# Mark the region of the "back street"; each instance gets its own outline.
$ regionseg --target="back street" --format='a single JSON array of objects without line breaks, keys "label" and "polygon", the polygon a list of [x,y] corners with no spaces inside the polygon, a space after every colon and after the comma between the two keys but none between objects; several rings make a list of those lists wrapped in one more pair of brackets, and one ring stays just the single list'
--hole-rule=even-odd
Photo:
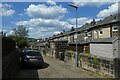
[{"label": "back street", "polygon": [[82,69],[78,67],[75,67],[75,66],[68,63],[66,63],[57,59],[51,58],[53,57],[44,56],[44,58],[45,62],[43,67],[42,69],[37,67],[38,68],[34,67],[28,68],[29,67],[25,68],[20,68],[22,69],[18,72],[17,77],[18,78],[96,78],[96,76],[87,71]]}]

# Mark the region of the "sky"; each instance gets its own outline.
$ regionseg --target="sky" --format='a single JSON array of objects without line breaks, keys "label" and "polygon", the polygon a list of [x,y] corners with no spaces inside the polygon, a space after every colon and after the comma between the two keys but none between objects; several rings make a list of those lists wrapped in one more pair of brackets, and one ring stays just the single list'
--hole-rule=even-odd
[{"label": "sky", "polygon": [[70,2],[58,2],[50,1],[51,0],[44,2],[4,2],[0,3],[0,13],[0,17],[2,20],[2,24],[0,24],[0,31],[8,32],[7,33],[7,35],[12,35],[14,34],[13,30],[14,28],[18,28],[18,26],[22,25],[27,28],[28,31],[29,29],[29,33],[28,33],[30,38],[37,38],[35,39],[43,38],[47,38],[53,36],[53,34],[57,34],[63,31],[63,30],[67,31],[71,29],[71,27],[75,27],[75,24],[76,12],[75,8],[68,6],[68,4],[73,4],[78,6],[78,27],[80,27],[86,23],[90,23],[94,18],[97,21],[106,17],[110,15],[113,15],[118,13],[118,0],[111,2],[109,0],[106,2],[100,2],[97,0],[91,0],[91,2],[80,2],[76,1]]}]

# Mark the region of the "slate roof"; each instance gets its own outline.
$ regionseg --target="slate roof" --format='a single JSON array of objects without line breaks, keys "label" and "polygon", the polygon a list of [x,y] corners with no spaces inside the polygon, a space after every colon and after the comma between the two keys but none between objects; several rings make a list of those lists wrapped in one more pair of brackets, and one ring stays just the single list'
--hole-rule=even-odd
[{"label": "slate roof", "polygon": [[107,17],[106,17],[102,20],[96,21],[96,25],[95,23],[94,27],[90,28],[93,29],[91,28],[101,27],[103,25],[114,23],[119,22],[120,21],[119,17],[120,19],[120,14],[115,14],[117,15],[111,15]]},{"label": "slate roof", "polygon": [[78,28],[78,31],[82,31],[87,30],[93,27],[95,27],[90,24],[86,24],[86,25],[81,26],[83,27]]},{"label": "slate roof", "polygon": [[89,42],[92,43],[112,43],[118,39],[117,37],[111,37],[109,38],[103,38],[95,39]]},{"label": "slate roof", "polygon": [[[77,31],[80,32],[87,30],[89,30],[93,28],[98,27],[98,26],[112,23],[120,21],[119,16],[120,18],[120,14],[115,14],[117,15],[112,15],[104,18],[103,20],[98,21],[97,20],[95,25],[93,25],[90,23],[86,24],[81,27],[78,28]],[[76,33],[76,27],[74,31],[72,31],[70,30],[65,32],[62,34],[58,34],[54,36],[53,36],[49,39],[52,39],[64,36],[69,34],[73,34]]]}]

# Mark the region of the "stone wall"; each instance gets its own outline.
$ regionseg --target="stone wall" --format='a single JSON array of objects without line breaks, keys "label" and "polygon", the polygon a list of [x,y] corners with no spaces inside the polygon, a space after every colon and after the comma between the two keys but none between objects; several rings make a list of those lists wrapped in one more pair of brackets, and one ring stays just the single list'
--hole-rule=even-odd
[{"label": "stone wall", "polygon": [[19,53],[15,47],[16,47],[15,43],[16,42],[8,38],[2,38],[2,79],[6,79],[15,78],[15,75],[19,68],[19,62],[18,64],[19,58],[18,60],[19,54]]},{"label": "stone wall", "polygon": [[115,76],[114,72],[115,74],[114,67],[114,63],[113,59],[108,59],[100,57],[98,59],[96,56],[88,55],[79,55],[79,62],[81,58],[81,62],[82,66],[81,67],[88,70],[92,71],[98,74],[100,74],[104,76],[112,77],[116,77]]},{"label": "stone wall", "polygon": [[[78,55],[78,59],[79,67],[80,67],[87,70],[94,72],[94,73],[102,75],[108,77],[114,78],[115,76],[114,64],[114,60],[112,59],[107,59],[102,57],[96,58],[98,57],[88,54],[80,54]],[[75,64],[75,52],[73,51],[67,51],[66,53],[67,55],[65,57],[65,62],[71,63],[72,65]]]}]

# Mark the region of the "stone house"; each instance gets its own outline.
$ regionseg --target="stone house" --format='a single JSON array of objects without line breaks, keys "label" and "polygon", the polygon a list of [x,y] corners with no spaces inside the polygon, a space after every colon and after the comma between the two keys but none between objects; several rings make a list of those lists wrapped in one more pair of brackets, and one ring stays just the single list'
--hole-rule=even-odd
[{"label": "stone house", "polygon": [[62,52],[64,54],[67,49],[68,45],[68,42],[64,40],[65,41],[50,41],[50,48],[51,50],[49,54],[53,57],[56,58],[60,59],[58,58],[60,58],[59,53]]},{"label": "stone house", "polygon": [[[118,15],[111,15],[109,16],[104,18],[103,20],[95,21],[95,18],[91,23],[87,23],[81,27],[77,29],[77,35],[78,53],[83,53],[79,55],[81,56],[78,58],[82,58],[83,67],[87,69],[95,71],[98,70],[101,74],[104,73],[114,77],[113,60],[115,58],[119,57],[118,54],[119,51],[118,47],[119,43],[117,43],[116,37],[118,37],[118,28],[120,24],[119,23]],[[61,34],[53,36],[52,40],[55,41],[67,40],[68,42],[68,50],[76,51],[76,29],[71,28],[73,29],[68,31],[67,31]],[[94,64],[96,59],[97,60],[99,61],[97,62],[102,64]],[[87,55],[88,53],[89,55],[89,56]],[[101,50],[102,49],[104,50]],[[100,68],[101,67],[103,68]]]},{"label": "stone house", "polygon": [[96,26],[95,24],[94,27],[93,26],[90,30],[92,33],[92,40],[99,38],[103,38],[116,37],[118,34],[118,21],[119,23],[118,18],[117,16],[119,15],[112,15],[110,16],[109,16],[102,20],[96,22]]}]

